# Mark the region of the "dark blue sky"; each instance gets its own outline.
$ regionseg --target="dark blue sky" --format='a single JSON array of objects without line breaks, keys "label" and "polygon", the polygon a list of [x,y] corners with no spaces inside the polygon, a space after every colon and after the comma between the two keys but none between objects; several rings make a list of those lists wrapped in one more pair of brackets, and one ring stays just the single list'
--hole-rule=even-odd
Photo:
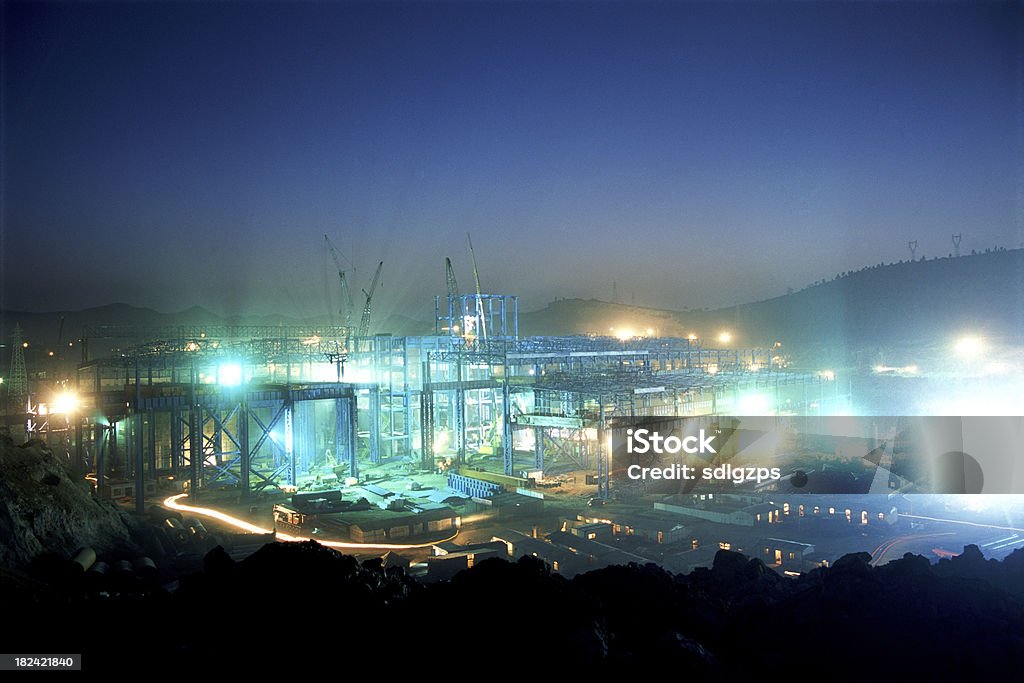
[{"label": "dark blue sky", "polygon": [[197,304],[225,314],[278,311],[322,315],[329,311],[324,232],[357,263],[362,287],[377,260],[386,260],[379,309],[429,317],[433,296],[444,288],[443,257],[452,256],[465,290],[472,281],[464,234],[472,232],[484,290],[518,294],[528,310],[558,297],[611,298],[614,279],[620,301],[667,308],[712,307],[773,296],[843,270],[908,257],[907,240],[919,240],[918,255],[947,255],[952,232],[963,232],[962,250],[1024,243],[1023,105],[1024,19],[1015,3],[700,4],[674,3],[257,4],[124,2],[111,4],[3,5],[3,308],[53,310],[122,301],[171,311]]}]

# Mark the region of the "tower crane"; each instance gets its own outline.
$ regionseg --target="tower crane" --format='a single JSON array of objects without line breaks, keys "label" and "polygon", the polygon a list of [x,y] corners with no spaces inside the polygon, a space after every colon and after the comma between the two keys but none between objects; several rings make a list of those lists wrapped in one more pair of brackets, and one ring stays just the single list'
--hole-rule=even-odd
[{"label": "tower crane", "polygon": [[459,297],[459,292],[458,285],[450,258],[445,257],[447,293],[449,297]]},{"label": "tower crane", "polygon": [[[352,314],[354,307],[353,301],[346,277],[346,270],[342,266],[339,254],[325,233],[324,237],[326,244],[337,270],[340,282],[342,306],[340,313],[342,317],[344,326],[350,329],[352,321]],[[354,264],[349,263],[352,270],[355,270]]]},{"label": "tower crane", "polygon": [[362,293],[366,296],[358,331],[356,336],[363,337],[368,336],[370,322],[372,298],[378,284],[383,264],[382,260],[378,265],[368,291],[364,289]]}]

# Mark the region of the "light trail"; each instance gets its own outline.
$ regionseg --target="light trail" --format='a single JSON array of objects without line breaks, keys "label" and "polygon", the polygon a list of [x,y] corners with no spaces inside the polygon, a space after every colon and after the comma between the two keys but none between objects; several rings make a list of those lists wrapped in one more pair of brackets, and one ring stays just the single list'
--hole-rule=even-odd
[{"label": "light trail", "polygon": [[986,548],[994,545],[1000,543],[1013,540],[1018,538],[1018,534],[1013,534],[1013,535],[1001,538],[981,545],[982,548]]},{"label": "light trail", "polygon": [[[163,502],[168,508],[209,518],[250,533],[263,534],[275,533],[275,529],[267,529],[242,520],[215,509],[195,506],[179,503],[178,500],[189,495],[184,493],[166,498]],[[324,540],[286,534],[276,533],[276,540],[291,542],[302,542],[313,540],[322,545],[334,548],[373,550],[404,550],[429,548],[436,544],[452,540],[457,537],[459,532],[456,528],[455,533],[446,538],[419,544],[367,544]]]},{"label": "light trail", "polygon": [[899,517],[904,518],[924,520],[945,523],[958,524],[990,529],[994,529],[1024,533],[1024,528],[979,523],[960,520],[937,518],[924,516],[904,514],[900,514]]},{"label": "light trail", "polygon": [[1018,539],[1013,540],[990,548],[991,551],[1000,550],[1013,547],[1024,543],[1024,539]]},{"label": "light trail", "polygon": [[893,539],[882,542],[871,554],[872,558],[870,563],[873,565],[885,552],[895,544],[898,539]]},{"label": "light trail", "polygon": [[875,549],[872,553],[872,559],[869,564],[873,566],[878,566],[884,558],[886,554],[896,546],[929,538],[954,535],[954,531],[919,535],[912,534],[910,535],[899,536],[884,542]]},{"label": "light trail", "polygon": [[[900,514],[901,518],[915,519],[943,523],[965,525],[979,528],[1024,533],[1024,529],[1015,527],[980,523],[961,520],[906,514]],[[888,552],[898,544],[937,536],[952,535],[952,531],[947,533],[902,536],[882,543],[872,552],[871,564],[876,567]],[[1024,540],[1022,539],[990,549],[993,550],[999,549],[1014,545]],[[1008,537],[980,547],[987,547],[994,544],[1010,540],[1014,537]]]}]

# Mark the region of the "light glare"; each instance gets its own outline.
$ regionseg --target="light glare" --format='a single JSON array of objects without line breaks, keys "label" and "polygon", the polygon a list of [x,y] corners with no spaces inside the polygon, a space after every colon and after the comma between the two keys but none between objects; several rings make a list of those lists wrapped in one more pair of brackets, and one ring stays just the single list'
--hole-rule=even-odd
[{"label": "light glare", "polygon": [[237,386],[241,384],[242,380],[242,369],[240,365],[236,363],[231,363],[218,366],[217,377],[217,383],[223,386]]}]

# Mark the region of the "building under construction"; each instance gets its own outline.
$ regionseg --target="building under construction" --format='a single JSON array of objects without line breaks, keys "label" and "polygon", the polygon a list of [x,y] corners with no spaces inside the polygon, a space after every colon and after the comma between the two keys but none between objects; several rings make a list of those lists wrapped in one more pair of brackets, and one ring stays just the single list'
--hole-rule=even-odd
[{"label": "building under construction", "polygon": [[30,395],[24,413],[14,411],[28,432],[67,452],[74,467],[93,480],[101,495],[133,497],[139,509],[168,482],[198,498],[207,490],[232,488],[244,498],[256,492],[306,490],[362,480],[381,466],[402,462],[410,471],[470,474],[470,488],[488,477],[540,477],[544,471],[585,472],[598,498],[610,497],[607,426],[613,418],[638,415],[681,416],[724,414],[814,414],[839,397],[833,377],[786,371],[770,349],[715,349],[694,338],[522,337],[518,334],[518,304],[515,296],[452,292],[435,302],[435,334],[423,336],[361,335],[365,327],[210,326],[206,327],[91,327],[83,331],[80,364],[61,395]]}]

